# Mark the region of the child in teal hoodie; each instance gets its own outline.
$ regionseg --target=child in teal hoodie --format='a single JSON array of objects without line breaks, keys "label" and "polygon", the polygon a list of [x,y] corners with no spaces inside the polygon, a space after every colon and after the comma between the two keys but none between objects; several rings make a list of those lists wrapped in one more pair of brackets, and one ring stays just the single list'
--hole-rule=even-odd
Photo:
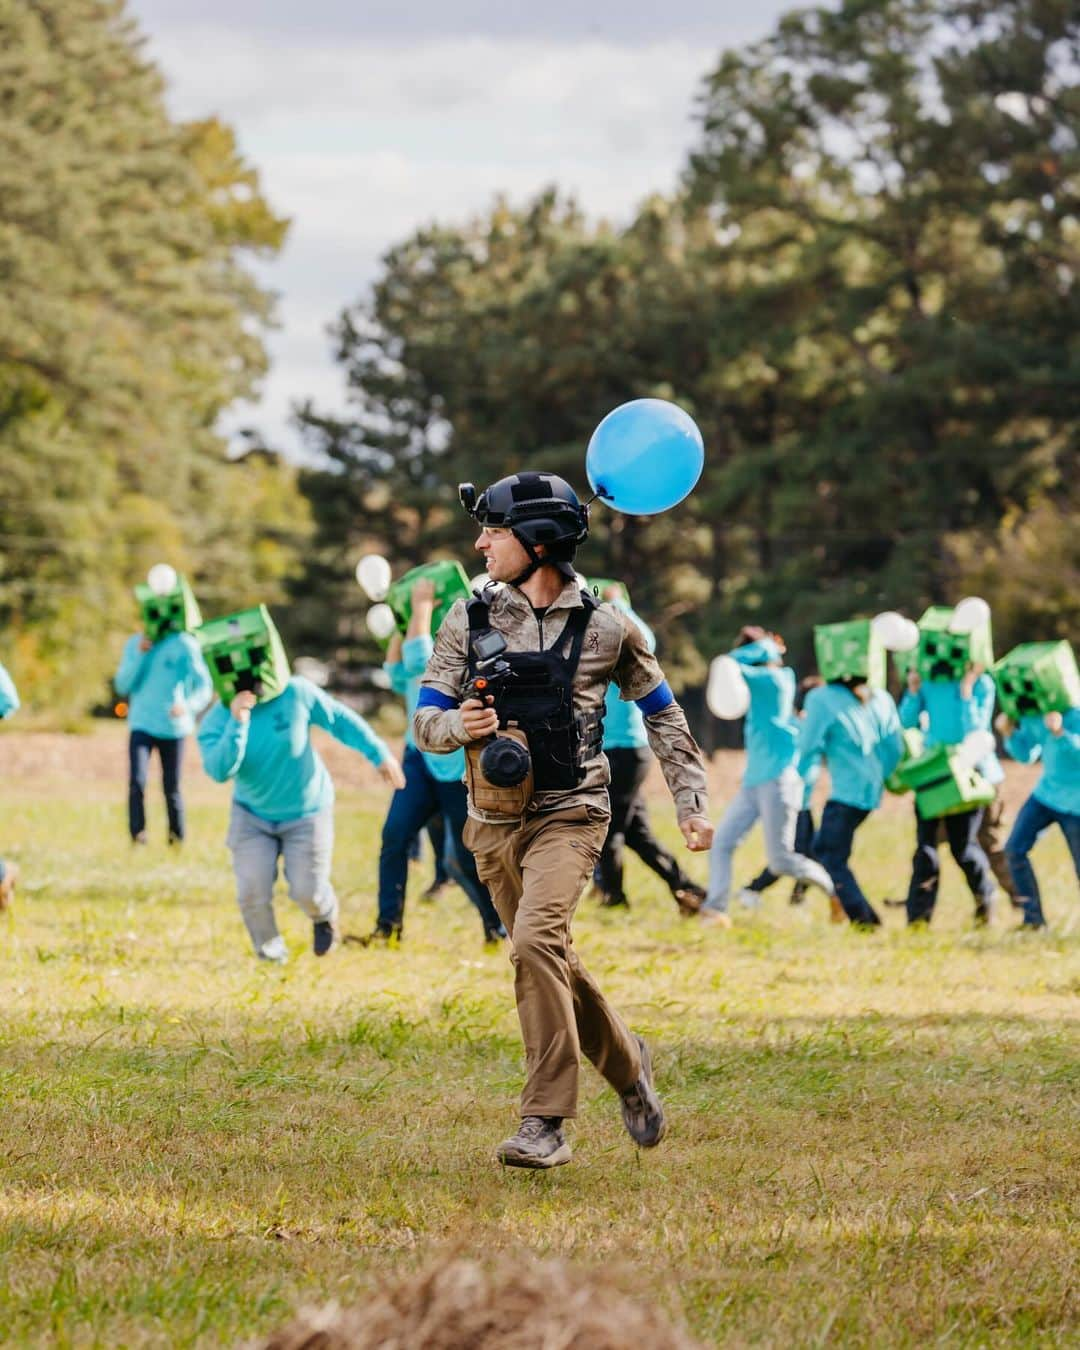
[{"label": "child in teal hoodie", "polygon": [[729,654],[739,665],[749,688],[750,704],[745,723],[746,770],[741,788],[718,824],[711,849],[708,897],[700,912],[703,919],[726,924],[733,852],[760,818],[763,827],[769,870],[774,875],[788,875],[819,887],[831,898],[836,892],[829,874],[818,861],[794,850],[798,816],[804,805],[805,783],[796,768],[798,724],[794,716],[795,672],[783,664],[784,645],[778,636],[756,627],[742,629],[739,644]]},{"label": "child in teal hoodie", "polygon": [[798,748],[798,772],[806,780],[819,760],[827,761],[832,786],[813,845],[813,854],[831,875],[839,899],[850,921],[867,927],[880,925],[880,918],[863,893],[849,865],[856,830],[881,801],[885,782],[900,762],[904,746],[897,706],[887,691],[871,688],[864,680],[833,681],[807,695]]},{"label": "child in teal hoodie", "polygon": [[292,675],[279,695],[260,701],[250,689],[236,693],[228,707],[219,703],[207,713],[197,736],[205,770],[215,781],[236,783],[228,836],[238,888],[238,903],[255,952],[262,960],[285,961],[288,953],[275,921],[272,898],[279,857],[283,862],[291,897],[314,922],[313,949],[319,957],[330,950],[337,938],[338,903],[330,879],[332,857],[334,788],[326,767],[311,742],[310,727],[316,725],[375,764],[384,780],[396,788],[405,782],[399,763],[362,717],[302,677]]},{"label": "child in teal hoodie", "polygon": [[[16,711],[20,705],[15,685],[6,669],[0,663],[0,721]],[[13,863],[7,862],[0,856],[0,910],[6,908],[13,898],[19,869]]]},{"label": "child in teal hoodie", "polygon": [[[975,923],[989,923],[993,901],[995,872],[1006,890],[1012,894],[1012,878],[1005,859],[999,855],[998,866],[992,869],[990,856],[982,841],[992,845],[1000,822],[1001,806],[997,801],[989,820],[983,807],[937,819],[923,819],[917,815],[916,848],[906,906],[909,923],[929,922],[936,904],[940,874],[937,843],[943,831],[957,865],[961,868],[975,901]],[[972,731],[990,731],[996,689],[992,677],[973,666],[960,680],[924,680],[915,669],[908,672],[907,687],[899,705],[900,723],[906,728],[922,728],[927,749],[937,745],[957,745]],[[1005,775],[993,750],[975,767],[990,784],[998,785]]]},{"label": "child in teal hoodie", "polygon": [[1006,856],[1019,892],[1023,917],[1022,928],[1040,929],[1046,924],[1039,887],[1029,856],[1037,840],[1045,830],[1057,823],[1065,838],[1077,876],[1080,881],[1080,706],[1066,710],[1025,717],[1018,726],[1002,713],[997,722],[998,732],[1007,737],[1004,748],[1011,757],[1022,763],[1043,762],[1044,770],[1040,780],[1020,811],[1005,847]]},{"label": "child in teal hoodie", "polygon": [[145,844],[147,837],[144,799],[151,755],[155,750],[160,758],[168,821],[168,844],[181,843],[186,830],[180,784],[185,740],[194,730],[194,717],[208,705],[212,695],[211,679],[196,639],[189,632],[172,632],[154,642],[141,633],[128,638],[114,682],[117,693],[129,700],[129,786],[128,801],[129,829],[133,843]]}]

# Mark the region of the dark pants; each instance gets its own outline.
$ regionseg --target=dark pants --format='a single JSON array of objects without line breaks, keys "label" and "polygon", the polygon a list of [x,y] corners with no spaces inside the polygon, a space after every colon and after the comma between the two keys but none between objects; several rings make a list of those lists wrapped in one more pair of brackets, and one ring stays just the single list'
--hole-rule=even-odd
[{"label": "dark pants", "polygon": [[982,826],[983,812],[982,808],[937,819],[925,820],[917,817],[917,846],[913,861],[913,872],[906,903],[908,923],[929,922],[936,904],[940,878],[940,864],[937,844],[939,830],[943,829],[952,855],[963,873],[975,900],[976,921],[987,922],[995,885],[988,858],[979,842],[979,832]]},{"label": "dark pants", "polygon": [[825,805],[820,826],[812,842],[811,855],[826,869],[834,884],[837,896],[848,918],[854,923],[872,926],[880,924],[880,919],[866,898],[849,866],[855,831],[869,815],[869,811],[830,799]]},{"label": "dark pants", "polygon": [[695,885],[679,866],[675,858],[653,835],[642,790],[652,757],[648,749],[620,748],[605,751],[612,772],[608,790],[611,807],[611,822],[597,869],[600,885],[609,899],[617,903],[625,900],[623,885],[624,850],[627,846],[640,856],[643,862],[662,878],[672,892]]},{"label": "dark pants", "polygon": [[1037,879],[1029,858],[1030,853],[1040,835],[1053,824],[1059,824],[1072,858],[1077,877],[1080,882],[1080,815],[1057,811],[1032,796],[1028,798],[1018,815],[1005,847],[1006,856],[1018,890],[1025,924],[1041,924],[1045,922]]},{"label": "dark pants", "polygon": [[182,840],[184,836],[184,814],[180,786],[181,770],[185,743],[183,738],[164,738],[154,737],[143,731],[136,730],[131,732],[129,744],[129,829],[133,839],[144,832],[146,823],[144,799],[147,782],[151,752],[156,749],[161,762],[163,786],[166,803],[170,839]]},{"label": "dark pants", "polygon": [[[447,866],[453,861],[447,857],[445,842],[446,838],[445,826],[441,814],[437,813],[429,820],[424,828],[432,848],[434,857],[434,869],[433,886],[444,886],[451,880]],[[421,832],[418,831],[410,841],[407,857],[410,862],[419,862],[422,858],[422,849]]]},{"label": "dark pants", "polygon": [[406,785],[394,793],[383,829],[379,868],[378,928],[384,932],[400,932],[402,927],[410,841],[434,815],[441,813],[449,829],[462,873],[467,883],[464,890],[479,911],[486,933],[500,929],[500,920],[487,891],[476,872],[475,860],[464,844],[462,834],[467,814],[465,785],[459,781],[440,781],[431,774],[419,750],[410,745],[405,751],[403,762]]},{"label": "dark pants", "polygon": [[[813,841],[815,830],[812,812],[808,807],[798,812],[793,848],[795,853],[808,857],[813,857]],[[780,878],[766,866],[748,885],[746,889],[756,893],[761,893],[773,885]],[[809,883],[799,880],[795,884],[795,892],[804,893]]]}]

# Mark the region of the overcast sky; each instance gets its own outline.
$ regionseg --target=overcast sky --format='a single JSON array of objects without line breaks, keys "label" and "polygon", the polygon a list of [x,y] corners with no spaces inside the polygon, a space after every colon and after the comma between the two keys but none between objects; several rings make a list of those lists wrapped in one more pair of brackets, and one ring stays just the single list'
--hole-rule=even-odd
[{"label": "overcast sky", "polygon": [[498,0],[128,0],[169,83],[170,110],[181,119],[218,114],[235,128],[275,210],[294,221],[284,254],[260,274],[279,295],[280,330],[271,338],[273,365],[258,406],[239,410],[239,423],[256,426],[271,443],[291,451],[299,442],[288,424],[291,405],[309,395],[327,410],[343,404],[343,383],[330,358],[326,328],[342,307],[364,294],[386,249],[426,222],[461,220],[484,210],[499,191],[519,201],[552,182],[572,193],[591,215],[623,220],[648,192],[671,190],[695,133],[691,114],[695,92],[720,51],[763,35],[794,0],[548,0],[543,4]]}]

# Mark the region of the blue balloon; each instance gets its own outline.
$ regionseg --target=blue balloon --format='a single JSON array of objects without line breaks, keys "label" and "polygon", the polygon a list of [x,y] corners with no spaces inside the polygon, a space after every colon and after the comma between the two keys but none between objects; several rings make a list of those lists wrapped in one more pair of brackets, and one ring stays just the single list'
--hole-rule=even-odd
[{"label": "blue balloon", "polygon": [[700,477],[704,462],[703,438],[693,419],[675,404],[661,399],[643,398],[620,405],[602,419],[589,441],[586,458],[586,472],[594,492],[615,509],[629,514],[653,515],[673,507],[690,493]]}]

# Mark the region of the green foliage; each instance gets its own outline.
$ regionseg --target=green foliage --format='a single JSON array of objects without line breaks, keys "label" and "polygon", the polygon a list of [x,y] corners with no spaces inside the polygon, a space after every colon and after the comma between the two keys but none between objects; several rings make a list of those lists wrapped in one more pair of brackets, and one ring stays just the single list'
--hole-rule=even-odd
[{"label": "green foliage", "polygon": [[261,500],[287,495],[293,504],[276,512],[290,521],[288,537],[304,533],[291,478],[267,467],[240,468],[230,464],[214,423],[230,402],[253,393],[266,364],[261,334],[270,319],[270,300],[243,265],[244,254],[275,252],[287,228],[261,197],[256,173],[239,156],[231,130],[214,120],[183,126],[171,124],[163,107],[161,76],[142,54],[142,40],[119,0],[0,0],[0,525],[0,620],[19,682],[30,699],[59,708],[83,705],[99,691],[115,654],[103,638],[133,623],[130,588],[150,561],[165,557],[224,591],[251,593],[287,573],[288,538],[259,553],[263,538],[255,513]]},{"label": "green foliage", "polygon": [[1021,0],[1007,6],[946,0],[848,0],[787,15],[766,41],[722,56],[700,93],[700,134],[676,200],[649,199],[626,228],[594,227],[553,191],[516,210],[503,202],[464,227],[430,226],[389,252],[372,297],[343,313],[337,350],[355,402],[348,418],[332,421],[305,410],[312,443],[332,459],[334,473],[307,479],[319,527],[319,593],[353,631],[362,603],[348,577],[358,552],[378,546],[403,564],[446,548],[463,553],[471,539],[452,497],[458,478],[486,481],[526,463],[560,470],[581,487],[584,444],[599,418],[622,399],[651,394],[676,399],[699,420],[707,445],[706,474],[693,497],[669,515],[645,523],[598,508],[583,570],[633,578],[635,601],[658,628],[665,658],[681,682],[694,681],[740,621],[757,618],[786,630],[797,658],[809,659],[811,625],[895,605],[916,613],[956,581],[946,541],[977,540],[1011,512],[1022,515],[1076,475],[1078,270],[1080,266],[1079,19],[1066,0]]}]

